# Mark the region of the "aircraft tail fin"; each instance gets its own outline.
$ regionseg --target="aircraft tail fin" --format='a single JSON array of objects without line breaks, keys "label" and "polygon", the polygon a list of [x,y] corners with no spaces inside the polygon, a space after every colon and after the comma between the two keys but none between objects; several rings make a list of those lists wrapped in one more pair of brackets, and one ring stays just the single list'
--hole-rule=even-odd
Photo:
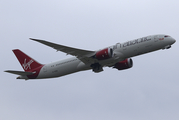
[{"label": "aircraft tail fin", "polygon": [[37,68],[43,65],[41,64],[33,59],[33,58],[30,57],[18,49],[16,49],[14,50],[13,51],[21,65],[25,72],[27,72],[32,71],[32,70]]}]

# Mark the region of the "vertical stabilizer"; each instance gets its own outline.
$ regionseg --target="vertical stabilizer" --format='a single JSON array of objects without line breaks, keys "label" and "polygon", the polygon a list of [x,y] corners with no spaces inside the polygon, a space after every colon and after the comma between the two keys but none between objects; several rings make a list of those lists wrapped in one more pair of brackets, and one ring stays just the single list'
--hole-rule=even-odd
[{"label": "vertical stabilizer", "polygon": [[43,65],[39,63],[32,58],[27,55],[18,49],[17,49],[13,50],[13,51],[21,65],[25,72],[26,71],[27,72],[28,71],[32,71],[37,68],[43,66]]}]

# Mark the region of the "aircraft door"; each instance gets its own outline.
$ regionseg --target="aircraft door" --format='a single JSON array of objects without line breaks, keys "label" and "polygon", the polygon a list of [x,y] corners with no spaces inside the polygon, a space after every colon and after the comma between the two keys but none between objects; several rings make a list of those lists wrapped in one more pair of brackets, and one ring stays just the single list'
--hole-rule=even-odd
[{"label": "aircraft door", "polygon": [[115,50],[116,52],[116,50],[121,48],[121,44],[119,43],[115,44],[112,48],[114,53]]},{"label": "aircraft door", "polygon": [[155,36],[154,37],[154,42],[158,42],[159,40],[159,36],[157,35]]},{"label": "aircraft door", "polygon": [[117,48],[121,48],[121,44],[119,43],[116,44]]}]

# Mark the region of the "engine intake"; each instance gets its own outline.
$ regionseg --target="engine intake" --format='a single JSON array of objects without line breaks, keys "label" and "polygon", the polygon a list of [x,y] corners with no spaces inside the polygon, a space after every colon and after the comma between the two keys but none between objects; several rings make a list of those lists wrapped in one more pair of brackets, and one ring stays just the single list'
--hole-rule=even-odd
[{"label": "engine intake", "polygon": [[124,70],[132,67],[133,66],[133,62],[131,58],[128,58],[123,61],[121,61],[115,64],[113,68],[115,68],[119,70]]},{"label": "engine intake", "polygon": [[113,50],[111,48],[108,48],[104,49],[100,51],[97,52],[95,56],[96,59],[101,60],[109,59],[109,58],[113,57]]}]

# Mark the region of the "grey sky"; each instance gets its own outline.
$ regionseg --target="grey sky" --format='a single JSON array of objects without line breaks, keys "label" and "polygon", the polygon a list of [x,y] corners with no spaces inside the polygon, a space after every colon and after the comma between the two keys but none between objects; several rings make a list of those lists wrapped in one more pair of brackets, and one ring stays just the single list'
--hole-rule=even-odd
[{"label": "grey sky", "polygon": [[11,50],[16,48],[20,49],[41,63],[48,63],[62,59],[69,58],[64,53],[58,52],[51,48],[30,40],[27,38],[38,38],[47,40],[52,42],[83,49],[95,50],[121,42],[155,34],[167,34],[179,41],[179,15],[178,0],[172,0],[168,1],[164,0],[157,0],[153,1],[149,0],[91,0],[87,1],[79,0],[65,0],[67,1],[55,0],[50,1],[44,0],[28,0],[30,1],[16,0],[12,1],[6,0],[0,0],[0,28],[1,42],[0,47],[1,59],[0,106],[0,119],[3,120],[42,120],[92,120],[121,120],[156,120],[161,119],[166,120],[170,119],[175,120],[179,120],[179,79],[178,74],[179,68],[178,41],[173,45],[171,49],[158,51],[144,55],[132,58],[134,62],[133,68],[124,71],[120,71],[110,68],[105,68],[103,72],[97,74],[90,71],[81,72],[54,79],[25,81],[14,79],[18,76],[2,72],[9,69],[16,70],[23,70]]}]

